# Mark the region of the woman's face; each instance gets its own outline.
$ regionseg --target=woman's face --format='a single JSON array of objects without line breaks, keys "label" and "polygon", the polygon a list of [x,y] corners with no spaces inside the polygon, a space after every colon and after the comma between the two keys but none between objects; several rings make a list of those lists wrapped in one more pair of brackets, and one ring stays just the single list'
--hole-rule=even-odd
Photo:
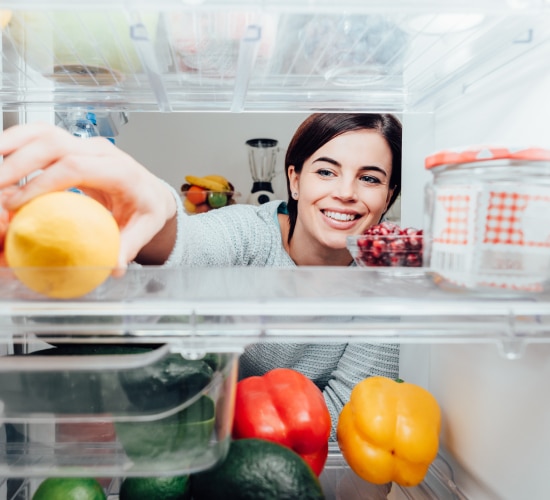
[{"label": "woman's face", "polygon": [[392,193],[389,187],[392,165],[392,153],[385,139],[375,130],[360,130],[341,134],[325,144],[306,160],[300,174],[295,173],[293,165],[289,167],[290,185],[293,193],[298,193],[298,214],[295,231],[293,238],[308,244],[323,247],[327,249],[346,249],[346,236],[360,234],[367,228],[379,222],[382,215],[386,210]]}]

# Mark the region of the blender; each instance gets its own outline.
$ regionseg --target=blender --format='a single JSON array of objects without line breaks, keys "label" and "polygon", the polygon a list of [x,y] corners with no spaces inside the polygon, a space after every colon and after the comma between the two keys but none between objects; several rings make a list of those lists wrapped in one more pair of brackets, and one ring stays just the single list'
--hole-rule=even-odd
[{"label": "blender", "polygon": [[279,150],[277,139],[257,138],[246,141],[248,152],[249,164],[253,181],[251,193],[248,199],[249,204],[261,205],[275,199],[273,188],[271,182],[275,176],[276,162]]}]

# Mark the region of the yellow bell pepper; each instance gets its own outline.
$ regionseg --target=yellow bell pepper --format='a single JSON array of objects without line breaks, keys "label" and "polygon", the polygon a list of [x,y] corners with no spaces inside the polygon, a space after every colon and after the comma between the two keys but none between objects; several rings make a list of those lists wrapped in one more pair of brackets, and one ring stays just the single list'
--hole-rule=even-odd
[{"label": "yellow bell pepper", "polygon": [[379,376],[373,376],[360,381],[353,389],[349,401],[344,407],[340,414],[337,427],[337,437],[339,446],[344,458],[352,470],[363,479],[374,484],[383,484],[393,481],[402,486],[413,486],[419,484],[424,478],[438,451],[441,416],[439,405],[431,393],[417,385]]}]

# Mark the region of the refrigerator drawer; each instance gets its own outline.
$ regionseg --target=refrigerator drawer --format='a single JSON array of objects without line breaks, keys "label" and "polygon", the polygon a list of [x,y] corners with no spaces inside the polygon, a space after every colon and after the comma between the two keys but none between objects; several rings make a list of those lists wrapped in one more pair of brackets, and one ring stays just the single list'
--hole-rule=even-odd
[{"label": "refrigerator drawer", "polygon": [[[327,464],[320,478],[326,500],[467,500],[467,498],[454,482],[453,473],[449,465],[442,456],[438,456],[432,465],[424,481],[416,487],[410,488],[402,487],[396,484],[388,485],[376,485],[365,482],[351,471],[347,466],[337,447],[336,443],[331,443]],[[6,479],[0,482],[0,498],[8,500],[31,500],[34,492],[44,478]],[[104,488],[108,500],[118,500],[120,487],[124,477],[108,479],[99,479]],[[3,495],[4,489],[7,494]]]},{"label": "refrigerator drawer", "polygon": [[11,355],[0,358],[0,399],[2,403],[0,445],[0,477],[86,476],[107,477],[189,473],[210,467],[225,456],[230,440],[237,370],[238,353],[207,353],[200,359],[186,359],[177,343],[163,345],[143,344],[63,344],[26,354]]}]

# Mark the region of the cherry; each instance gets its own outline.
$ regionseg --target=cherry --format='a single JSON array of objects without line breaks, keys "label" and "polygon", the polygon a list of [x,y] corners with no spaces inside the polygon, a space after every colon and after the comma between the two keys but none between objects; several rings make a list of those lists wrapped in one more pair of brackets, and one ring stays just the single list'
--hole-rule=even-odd
[{"label": "cherry", "polygon": [[368,238],[359,238],[357,242],[359,250],[359,258],[365,265],[378,267],[387,266],[395,266],[418,267],[422,266],[422,255],[423,231],[415,228],[401,228],[396,224],[389,222],[383,222],[365,230],[364,235],[369,236]]}]

